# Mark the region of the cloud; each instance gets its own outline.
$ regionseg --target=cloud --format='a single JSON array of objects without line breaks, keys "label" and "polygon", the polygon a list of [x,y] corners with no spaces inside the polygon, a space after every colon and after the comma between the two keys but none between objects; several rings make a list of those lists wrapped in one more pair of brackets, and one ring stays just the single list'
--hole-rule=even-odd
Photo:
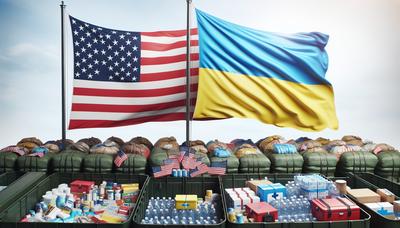
[{"label": "cloud", "polygon": [[50,58],[58,58],[58,55],[56,50],[55,47],[51,46],[41,46],[30,43],[20,43],[13,46],[8,49],[8,57],[19,57],[34,56],[41,57],[39,56]]}]

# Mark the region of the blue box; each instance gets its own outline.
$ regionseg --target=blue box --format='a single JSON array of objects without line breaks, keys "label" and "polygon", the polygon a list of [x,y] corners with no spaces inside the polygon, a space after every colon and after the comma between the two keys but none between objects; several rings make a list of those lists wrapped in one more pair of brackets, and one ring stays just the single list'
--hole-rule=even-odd
[{"label": "blue box", "polygon": [[282,198],[286,196],[286,187],[279,183],[273,183],[275,184],[270,184],[260,185],[259,184],[257,193],[260,198],[260,200],[264,202],[268,202],[268,203],[275,199]]}]

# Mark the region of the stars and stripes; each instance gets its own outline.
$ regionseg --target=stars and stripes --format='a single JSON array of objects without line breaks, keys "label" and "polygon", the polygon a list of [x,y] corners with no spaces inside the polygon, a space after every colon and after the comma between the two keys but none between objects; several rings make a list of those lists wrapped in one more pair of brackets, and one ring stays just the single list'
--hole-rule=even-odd
[{"label": "stars and stripes", "polygon": [[203,174],[207,173],[208,169],[208,166],[206,164],[202,163],[195,168],[197,169],[192,170],[190,173],[190,177],[195,177],[200,175]]},{"label": "stars and stripes", "polygon": [[[114,30],[96,26],[70,16],[73,41],[74,67],[73,93],[69,129],[120,126],[135,124],[151,121],[162,121],[185,120],[186,107],[186,30],[151,32],[134,32]],[[191,101],[193,109],[195,103],[197,91],[198,59],[198,42],[197,29],[193,29],[191,39],[192,50],[191,59]]]},{"label": "stars and stripes", "polygon": [[169,169],[164,166],[155,166],[157,167],[152,167],[153,174],[154,178],[158,178],[162,177],[169,176],[171,175],[172,169]]},{"label": "stars and stripes", "polygon": [[114,160],[114,164],[118,167],[120,167],[123,163],[124,161],[128,159],[128,157],[124,151],[120,150],[119,150],[115,159]]},{"label": "stars and stripes", "polygon": [[223,161],[221,162],[212,162],[209,168],[208,169],[208,174],[213,175],[225,175],[226,171],[227,161]]}]

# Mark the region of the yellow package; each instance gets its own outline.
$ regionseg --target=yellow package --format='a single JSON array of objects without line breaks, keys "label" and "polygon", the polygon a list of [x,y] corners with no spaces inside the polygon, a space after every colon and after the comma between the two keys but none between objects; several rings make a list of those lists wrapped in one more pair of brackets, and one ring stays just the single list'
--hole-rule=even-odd
[{"label": "yellow package", "polygon": [[175,199],[176,203],[176,209],[196,209],[197,207],[197,195],[176,195]]}]

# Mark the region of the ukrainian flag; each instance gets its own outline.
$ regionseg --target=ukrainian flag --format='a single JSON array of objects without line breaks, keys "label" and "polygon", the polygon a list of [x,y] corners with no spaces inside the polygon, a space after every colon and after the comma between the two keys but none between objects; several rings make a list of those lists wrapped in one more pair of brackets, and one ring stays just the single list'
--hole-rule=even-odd
[{"label": "ukrainian flag", "polygon": [[325,128],[338,129],[338,122],[335,111],[333,87],[324,77],[328,66],[328,58],[325,49],[329,36],[315,32],[286,35],[261,31],[237,25],[212,16],[196,9],[199,34],[199,42],[200,62],[198,95],[193,119],[221,119],[235,117],[256,119],[262,122],[282,127],[290,127],[308,131],[319,131]]}]

